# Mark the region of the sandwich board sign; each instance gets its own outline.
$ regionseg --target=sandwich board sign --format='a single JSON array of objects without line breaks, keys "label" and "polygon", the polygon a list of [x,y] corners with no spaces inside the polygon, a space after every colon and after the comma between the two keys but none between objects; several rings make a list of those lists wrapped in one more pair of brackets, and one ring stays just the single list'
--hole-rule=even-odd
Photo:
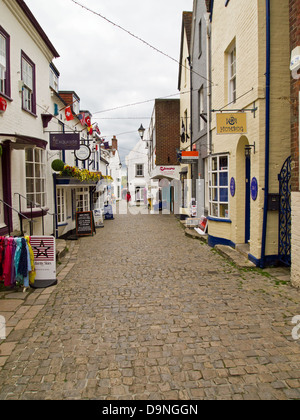
[{"label": "sandwich board sign", "polygon": [[36,273],[35,281],[32,287],[37,289],[40,288],[46,288],[57,284],[56,273],[56,247],[55,238],[51,236],[30,236],[30,242],[34,255],[34,261]]}]

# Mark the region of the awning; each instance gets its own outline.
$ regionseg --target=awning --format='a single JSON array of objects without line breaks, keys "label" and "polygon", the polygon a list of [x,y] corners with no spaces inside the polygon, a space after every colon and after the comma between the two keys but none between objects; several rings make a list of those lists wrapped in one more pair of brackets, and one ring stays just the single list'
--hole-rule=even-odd
[{"label": "awning", "polygon": [[48,143],[45,140],[29,136],[22,135],[16,134],[6,134],[0,133],[0,142],[9,141],[11,142],[12,148],[17,149],[23,149],[27,146],[34,146],[42,149],[46,149]]}]

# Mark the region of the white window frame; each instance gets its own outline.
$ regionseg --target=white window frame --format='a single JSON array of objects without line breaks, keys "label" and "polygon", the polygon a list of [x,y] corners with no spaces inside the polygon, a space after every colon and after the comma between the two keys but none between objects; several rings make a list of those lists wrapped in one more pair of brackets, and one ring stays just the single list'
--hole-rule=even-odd
[{"label": "white window frame", "polygon": [[[230,190],[229,185],[229,154],[222,154],[220,155],[215,155],[210,157],[209,162],[208,172],[209,186],[209,216],[213,218],[228,220],[230,218],[229,199],[229,194]],[[227,172],[227,185],[221,185],[221,174],[225,175]],[[223,195],[226,189],[227,200],[221,200],[221,191]],[[222,159],[227,158],[227,166],[222,166]]]},{"label": "white window frame", "polygon": [[237,76],[236,72],[237,68],[236,53],[236,46],[234,43],[234,46],[229,50],[228,55],[228,80],[229,98],[229,102],[232,103],[236,103],[237,94]]},{"label": "white window frame", "polygon": [[[136,169],[135,167],[136,173],[136,177],[144,177],[144,164],[136,164]],[[141,174],[138,173],[142,172],[141,173]]]},{"label": "white window frame", "polygon": [[87,187],[82,187],[84,188],[77,189],[76,192],[76,211],[78,212],[82,212],[89,211],[90,209],[90,199],[89,188]]},{"label": "white window frame", "polygon": [[34,76],[35,68],[33,63],[31,63],[22,53],[22,80],[24,84],[23,88],[22,97],[22,103],[23,109],[32,113],[34,113],[34,105],[33,107],[34,99]]},{"label": "white window frame", "polygon": [[35,148],[26,148],[25,151],[25,161],[26,169],[25,167],[26,187],[26,196],[29,201],[26,208],[31,209],[30,201],[34,203],[33,207],[45,207],[47,203],[46,184],[46,175],[45,152],[43,149]]},{"label": "white window frame", "polygon": [[57,210],[58,224],[62,224],[67,222],[66,205],[66,191],[64,188],[58,187],[57,190]]},{"label": "white window frame", "polygon": [[7,61],[7,39],[1,32],[0,34],[0,93],[5,94],[6,86],[6,81]]}]

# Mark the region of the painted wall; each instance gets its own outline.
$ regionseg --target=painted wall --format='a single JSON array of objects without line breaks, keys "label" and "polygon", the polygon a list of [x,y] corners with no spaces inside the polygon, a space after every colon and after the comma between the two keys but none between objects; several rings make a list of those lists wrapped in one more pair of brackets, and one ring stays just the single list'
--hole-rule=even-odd
[{"label": "painted wall", "polygon": [[[250,254],[260,260],[264,198],[265,148],[265,76],[266,66],[265,1],[230,0],[226,8],[222,0],[215,0],[214,5],[212,25],[212,80],[214,84],[212,90],[212,108],[216,110],[225,107],[230,101],[228,83],[228,54],[233,45],[236,45],[237,102],[227,106],[226,110],[258,107],[257,114],[247,113],[248,130],[246,135],[216,135],[216,117],[213,113],[212,134],[213,154],[222,153],[229,153],[229,181],[233,176],[236,181],[236,194],[233,199],[229,194],[229,217],[232,223],[223,227],[221,223],[210,223],[209,228],[210,235],[228,240],[235,244],[244,243],[245,221],[245,145],[255,143],[256,149],[251,155],[251,178],[256,177],[258,181],[258,196],[256,201],[251,200],[251,227]],[[288,18],[288,4],[279,0],[271,1],[271,111],[270,148],[270,193],[279,193],[278,174],[285,160],[290,154],[290,140],[289,127],[290,119],[288,103],[289,89],[289,52],[286,47],[289,41]],[[268,212],[267,244],[266,255],[278,255],[278,212]]]}]

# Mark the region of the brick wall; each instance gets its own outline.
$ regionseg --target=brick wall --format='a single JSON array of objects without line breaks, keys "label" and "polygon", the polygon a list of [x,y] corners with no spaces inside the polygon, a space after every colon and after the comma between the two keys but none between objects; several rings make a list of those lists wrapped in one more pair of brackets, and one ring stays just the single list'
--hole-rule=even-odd
[{"label": "brick wall", "polygon": [[178,165],[176,149],[180,149],[180,100],[155,100],[156,140],[156,166],[165,165]]},{"label": "brick wall", "polygon": [[[296,80],[291,77],[291,139],[292,159],[293,163],[292,182],[292,191],[299,191],[299,101],[300,79]],[[299,0],[290,0],[290,46],[291,52],[295,47],[300,46],[300,4]]]}]

